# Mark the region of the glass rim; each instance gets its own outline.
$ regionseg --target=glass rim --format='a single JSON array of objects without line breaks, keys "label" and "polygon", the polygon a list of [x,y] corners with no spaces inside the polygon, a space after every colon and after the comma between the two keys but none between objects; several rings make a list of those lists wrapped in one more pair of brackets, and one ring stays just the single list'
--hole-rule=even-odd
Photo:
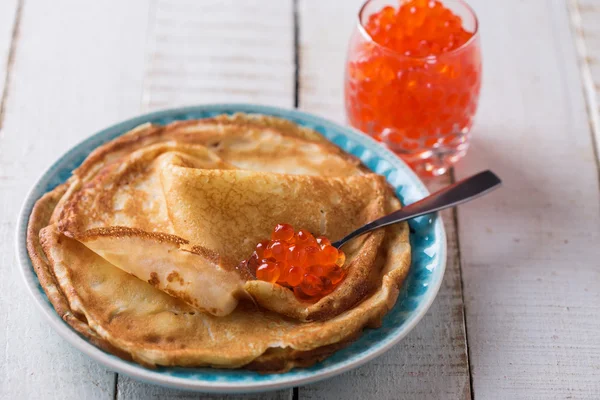
[{"label": "glass rim", "polygon": [[473,17],[475,25],[473,35],[464,43],[460,46],[456,48],[438,55],[416,56],[402,54],[394,50],[375,41],[371,35],[367,31],[362,21],[362,17],[366,7],[370,3],[376,0],[366,0],[361,7],[357,15],[357,22],[358,30],[361,35],[366,40],[376,47],[397,57],[413,60],[421,61],[436,60],[443,57],[461,52],[472,44],[479,36],[479,22],[476,14],[472,7],[464,0],[450,0],[464,6]]}]

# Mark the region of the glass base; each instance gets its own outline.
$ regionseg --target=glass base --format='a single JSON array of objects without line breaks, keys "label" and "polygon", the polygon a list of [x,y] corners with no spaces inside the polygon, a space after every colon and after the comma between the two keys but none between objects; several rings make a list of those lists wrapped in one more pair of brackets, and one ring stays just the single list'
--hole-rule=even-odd
[{"label": "glass base", "polygon": [[401,158],[421,177],[436,177],[445,174],[451,166],[466,155],[469,145],[472,120],[468,120],[466,125],[461,126],[455,123],[450,132],[442,133],[439,128],[434,134],[420,131],[421,135],[406,134],[403,129],[387,127],[382,129],[375,129],[373,122],[362,123],[358,121],[354,121],[348,116],[348,123],[352,126],[377,140]]},{"label": "glass base", "polygon": [[429,157],[416,160],[403,154],[398,154],[418,175],[426,177],[434,176],[439,176],[445,174],[451,166],[466,155],[467,148],[461,150],[457,150],[451,153],[432,152]]},{"label": "glass base", "polygon": [[422,148],[412,151],[405,150],[389,144],[388,147],[401,158],[419,175],[423,177],[433,177],[442,175],[447,172],[450,167],[466,155],[469,145],[469,134],[462,134],[454,137],[459,140],[455,140],[445,145],[437,145],[431,148]]}]

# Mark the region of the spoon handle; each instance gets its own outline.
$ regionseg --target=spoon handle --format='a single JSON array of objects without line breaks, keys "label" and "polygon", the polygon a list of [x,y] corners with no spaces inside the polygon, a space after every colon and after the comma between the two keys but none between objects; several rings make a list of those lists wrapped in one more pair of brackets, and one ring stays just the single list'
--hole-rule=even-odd
[{"label": "spoon handle", "polygon": [[342,239],[332,244],[334,247],[339,248],[352,239],[363,234],[382,227],[434,212],[460,204],[477,198],[497,188],[501,185],[501,180],[493,172],[486,170],[468,178],[464,179],[434,193],[418,201],[369,223],[354,231]]}]

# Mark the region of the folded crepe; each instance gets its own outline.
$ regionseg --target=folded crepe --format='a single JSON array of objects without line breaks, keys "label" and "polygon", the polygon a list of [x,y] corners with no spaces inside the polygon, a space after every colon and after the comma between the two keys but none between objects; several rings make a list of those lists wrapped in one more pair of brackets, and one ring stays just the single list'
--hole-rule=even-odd
[{"label": "folded crepe", "polygon": [[240,264],[277,223],[287,223],[336,240],[365,223],[398,208],[399,203],[381,176],[369,173],[358,162],[310,130],[279,119],[261,116],[237,115],[161,126],[144,125],[94,151],[66,183],[39,200],[30,219],[27,245],[41,283],[55,307],[67,322],[95,343],[116,354],[149,365],[241,367],[282,371],[316,362],[355,338],[367,326],[377,325],[396,300],[398,289],[408,271],[410,251],[406,224],[395,225],[360,237],[347,246],[346,279],[330,294],[313,304],[298,301],[290,290],[276,284],[255,280]]}]

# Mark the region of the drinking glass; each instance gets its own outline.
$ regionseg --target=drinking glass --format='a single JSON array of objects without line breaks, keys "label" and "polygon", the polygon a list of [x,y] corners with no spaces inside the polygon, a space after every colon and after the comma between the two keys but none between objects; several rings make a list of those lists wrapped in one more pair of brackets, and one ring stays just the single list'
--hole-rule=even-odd
[{"label": "drinking glass", "polygon": [[441,3],[462,19],[463,28],[474,35],[461,46],[440,54],[423,57],[412,57],[409,52],[401,54],[374,41],[365,28],[369,17],[386,6],[398,6],[403,1],[393,0],[368,0],[359,11],[357,24],[349,43],[345,75],[345,105],[348,122],[354,127],[382,142],[405,161],[420,175],[441,175],[454,163],[465,155],[469,146],[470,132],[477,107],[481,84],[481,73],[482,69],[477,18],[472,9],[462,0],[446,0]]}]

